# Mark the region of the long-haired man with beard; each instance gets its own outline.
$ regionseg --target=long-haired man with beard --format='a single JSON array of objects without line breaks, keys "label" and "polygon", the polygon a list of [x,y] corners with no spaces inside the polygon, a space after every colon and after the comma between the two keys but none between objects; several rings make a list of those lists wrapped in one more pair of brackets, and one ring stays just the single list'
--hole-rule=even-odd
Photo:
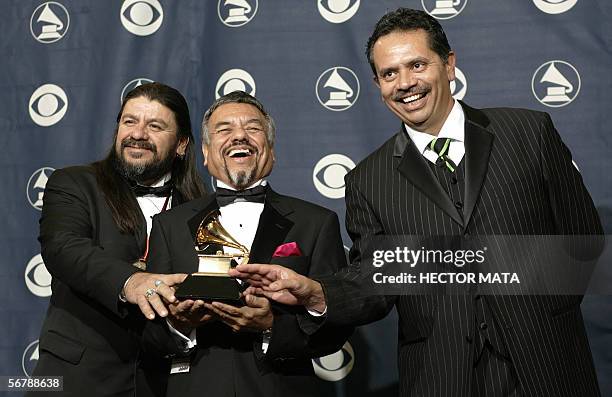
[{"label": "long-haired man with beard", "polygon": [[150,319],[168,314],[161,298],[174,301],[172,286],[182,281],[184,275],[161,275],[145,272],[152,216],[180,203],[203,196],[205,191],[195,166],[194,142],[187,103],[182,95],[175,89],[159,83],[140,85],[126,96],[119,111],[114,143],[105,159],[89,165],[68,167],[53,172],[46,186],[39,239],[45,264],[52,277],[52,295],[40,338],[40,355],[34,376],[63,376],[63,395],[80,396],[86,393],[90,396],[129,396],[134,394],[134,368],[139,345],[136,335],[144,320],[143,314]]}]

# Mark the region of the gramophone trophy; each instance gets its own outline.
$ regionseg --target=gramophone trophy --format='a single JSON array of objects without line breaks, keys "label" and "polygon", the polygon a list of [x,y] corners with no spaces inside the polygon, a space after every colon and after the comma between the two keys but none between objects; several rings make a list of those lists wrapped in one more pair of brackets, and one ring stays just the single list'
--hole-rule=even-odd
[{"label": "gramophone trophy", "polygon": [[[249,250],[237,241],[223,228],[218,219],[220,214],[219,210],[213,210],[204,217],[197,230],[195,248],[198,258],[198,272],[189,275],[177,289],[175,296],[180,299],[199,299],[207,301],[222,301],[235,304],[240,304],[241,286],[237,280],[228,275],[228,270],[238,264],[248,263],[249,257]],[[237,249],[239,253],[225,253],[220,249],[215,254],[203,253],[212,245]]]}]

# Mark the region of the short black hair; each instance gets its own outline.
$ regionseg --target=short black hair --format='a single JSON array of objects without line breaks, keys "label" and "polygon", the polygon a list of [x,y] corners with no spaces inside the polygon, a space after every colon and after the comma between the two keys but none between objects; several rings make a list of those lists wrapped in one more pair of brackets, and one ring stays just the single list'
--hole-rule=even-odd
[{"label": "short black hair", "polygon": [[376,76],[376,71],[372,56],[373,47],[376,41],[383,36],[396,32],[422,30],[426,32],[428,36],[430,48],[440,56],[444,63],[448,62],[448,57],[451,49],[444,31],[442,27],[437,20],[424,11],[405,8],[398,8],[397,10],[389,12],[382,17],[377,23],[372,34],[367,41],[366,55],[369,63],[375,76]]}]

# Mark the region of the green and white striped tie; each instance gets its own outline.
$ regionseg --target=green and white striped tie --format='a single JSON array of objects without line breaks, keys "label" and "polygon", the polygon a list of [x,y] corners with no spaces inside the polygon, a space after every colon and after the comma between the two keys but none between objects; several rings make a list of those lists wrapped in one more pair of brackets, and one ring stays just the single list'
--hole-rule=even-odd
[{"label": "green and white striped tie", "polygon": [[434,138],[429,145],[429,149],[435,152],[438,156],[436,161],[436,165],[440,166],[444,166],[451,172],[455,171],[456,166],[452,160],[448,156],[449,149],[451,140],[450,138],[442,138],[440,139]]}]

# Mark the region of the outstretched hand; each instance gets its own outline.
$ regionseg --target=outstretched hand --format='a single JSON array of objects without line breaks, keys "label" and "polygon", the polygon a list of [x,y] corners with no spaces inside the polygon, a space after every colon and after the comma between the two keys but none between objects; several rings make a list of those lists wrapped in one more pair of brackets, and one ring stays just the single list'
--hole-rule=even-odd
[{"label": "outstretched hand", "polygon": [[321,284],[290,269],[278,265],[260,264],[242,264],[229,270],[230,276],[240,278],[249,282],[251,286],[250,292],[258,295],[262,295],[277,302],[288,305],[302,305],[308,309],[323,312],[326,307],[325,298]]}]

